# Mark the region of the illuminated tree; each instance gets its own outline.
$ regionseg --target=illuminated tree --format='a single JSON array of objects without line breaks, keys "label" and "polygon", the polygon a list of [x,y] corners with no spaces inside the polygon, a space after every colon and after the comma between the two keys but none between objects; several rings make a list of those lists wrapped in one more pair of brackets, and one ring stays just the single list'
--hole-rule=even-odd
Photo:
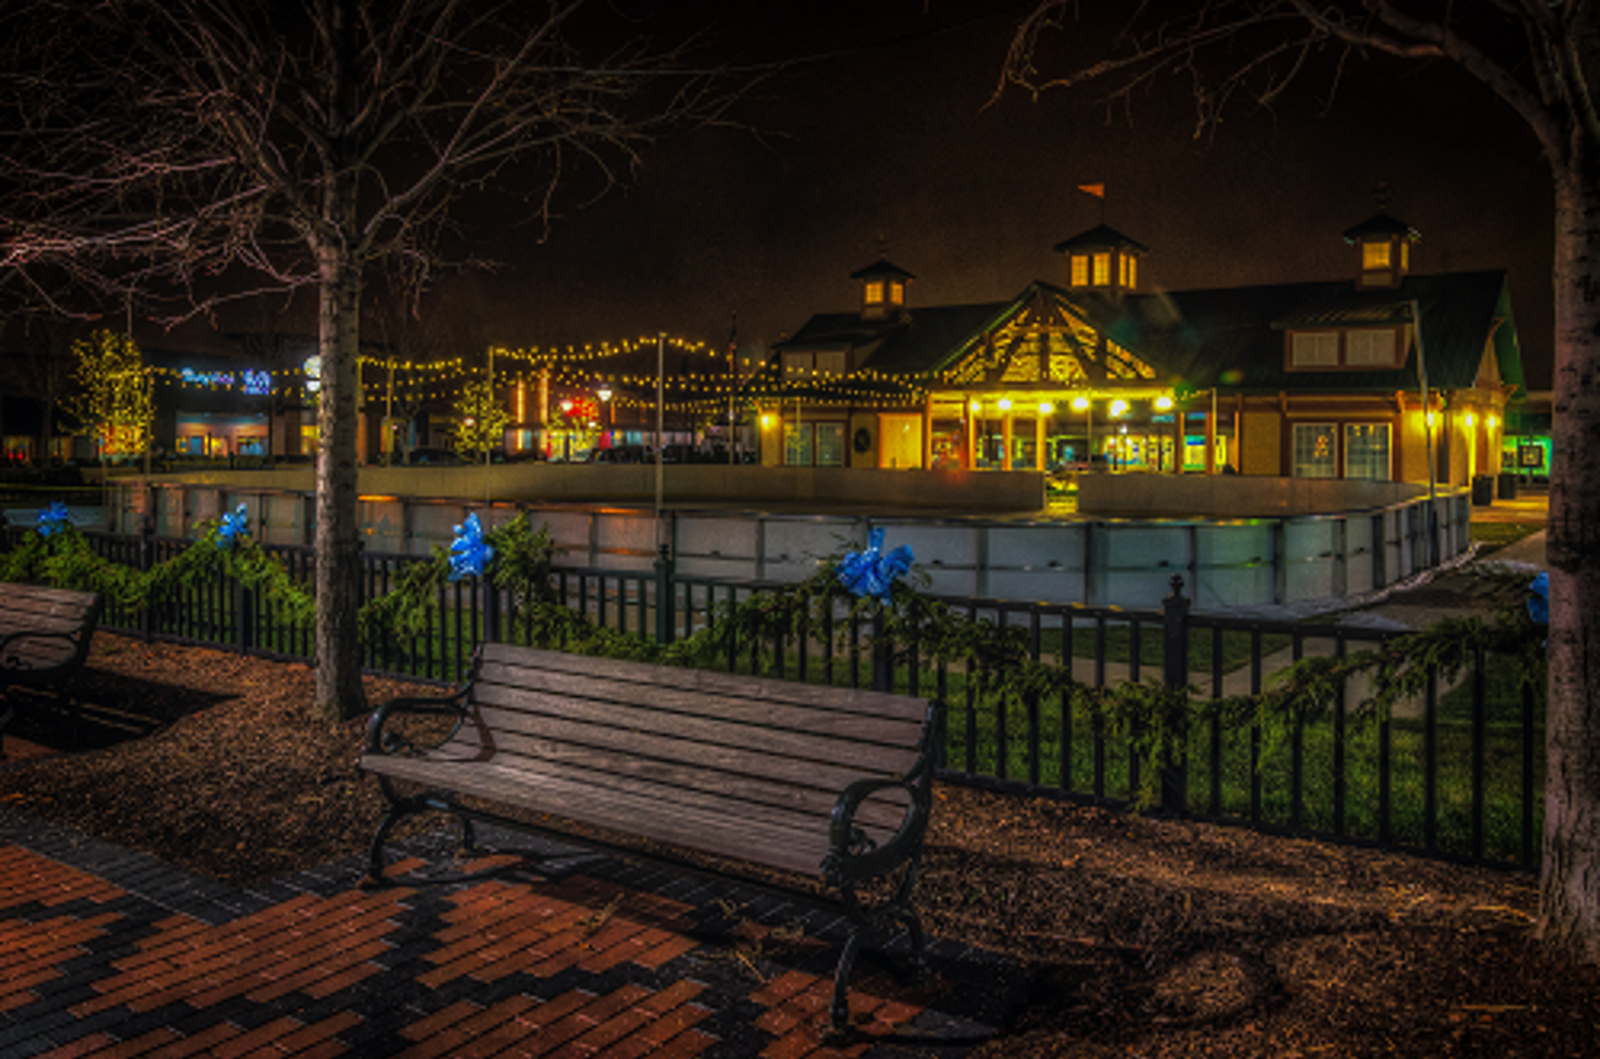
[{"label": "illuminated tree", "polygon": [[0,287],[64,312],[97,312],[96,300],[131,289],[168,295],[171,318],[207,311],[224,301],[304,286],[318,294],[320,362],[316,519],[316,710],[329,717],[349,717],[364,710],[357,615],[361,584],[356,476],[360,299],[369,271],[387,260],[419,287],[449,261],[441,248],[461,225],[460,196],[478,198],[478,218],[502,225],[508,216],[548,222],[559,190],[572,180],[586,198],[607,188],[654,134],[715,117],[724,101],[710,93],[708,79],[683,74],[672,49],[658,48],[604,6],[566,0],[537,3],[452,0],[0,0],[0,254]]},{"label": "illuminated tree", "polygon": [[1502,0],[1458,5],[1437,0],[1189,0],[1109,9],[1128,23],[1109,48],[1095,42],[1081,65],[1047,55],[1056,42],[1083,49],[1085,40],[1054,34],[1089,6],[1078,0],[1041,0],[1021,24],[1004,67],[1006,80],[1034,92],[1092,82],[1107,87],[1107,99],[1131,105],[1136,92],[1162,74],[1178,71],[1193,85],[1199,131],[1210,132],[1235,97],[1269,106],[1291,83],[1315,69],[1327,69],[1335,82],[1361,54],[1450,63],[1485,86],[1529,126],[1541,148],[1555,191],[1555,332],[1553,457],[1546,552],[1550,568],[1545,816],[1539,931],[1548,948],[1578,961],[1600,963],[1600,679],[1600,549],[1600,359],[1600,116],[1587,74],[1600,70],[1600,20],[1589,0]]},{"label": "illuminated tree", "polygon": [[62,400],[62,409],[77,420],[79,431],[95,437],[97,453],[106,458],[130,457],[142,454],[150,442],[154,413],[151,377],[139,348],[131,337],[101,329],[72,345],[75,366],[71,377],[77,391]]},{"label": "illuminated tree", "polygon": [[454,441],[454,450],[466,460],[480,460],[487,453],[502,446],[505,434],[512,421],[510,413],[497,399],[489,380],[479,379],[466,383],[454,407],[458,420]]}]

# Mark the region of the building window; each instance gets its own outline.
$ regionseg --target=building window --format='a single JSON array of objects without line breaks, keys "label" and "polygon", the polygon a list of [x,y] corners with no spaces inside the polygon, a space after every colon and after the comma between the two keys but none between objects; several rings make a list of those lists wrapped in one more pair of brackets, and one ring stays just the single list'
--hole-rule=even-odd
[{"label": "building window", "polygon": [[1124,253],[1120,259],[1121,272],[1120,285],[1125,289],[1133,289],[1136,285],[1136,274],[1137,268],[1136,259]]},{"label": "building window", "polygon": [[1098,286],[1106,286],[1110,284],[1111,278],[1111,271],[1110,254],[1106,252],[1093,254],[1093,285]]},{"label": "building window", "polygon": [[877,305],[882,303],[884,298],[884,284],[880,281],[870,281],[865,284],[865,302],[869,305]]},{"label": "building window", "polygon": [[842,377],[845,373],[845,351],[840,350],[818,352],[815,356],[815,370],[818,375],[838,377]]},{"label": "building window", "polygon": [[903,304],[904,300],[904,284],[900,282],[896,281],[890,283],[889,290],[891,304],[898,305]]},{"label": "building window", "polygon": [[1070,268],[1071,274],[1071,286],[1076,287],[1087,286],[1089,281],[1089,258],[1085,255],[1072,255]]},{"label": "building window", "polygon": [[813,355],[809,353],[790,353],[784,355],[783,366],[785,379],[790,380],[804,379],[809,378],[812,373],[814,361]]},{"label": "building window", "polygon": [[1293,428],[1293,476],[1300,478],[1332,478],[1336,476],[1336,448],[1337,438],[1335,428],[1332,424],[1295,424]]},{"label": "building window", "polygon": [[1345,478],[1388,481],[1391,477],[1390,464],[1390,427],[1386,424],[1348,424],[1345,428]]},{"label": "building window", "polygon": [[845,426],[841,423],[817,423],[815,427],[815,462],[817,466],[837,467],[845,465]]},{"label": "building window", "polygon": [[1363,269],[1368,270],[1377,270],[1390,268],[1391,262],[1390,243],[1386,242],[1369,242],[1363,243],[1362,251],[1363,255]]},{"label": "building window", "polygon": [[784,432],[785,450],[784,464],[790,466],[810,466],[812,462],[812,444],[814,424],[808,423],[794,424],[785,424]]},{"label": "building window", "polygon": [[1347,332],[1345,344],[1345,364],[1352,366],[1376,366],[1393,367],[1396,363],[1396,332],[1389,329],[1366,329]]},{"label": "building window", "polygon": [[1310,367],[1339,366],[1339,332],[1327,331],[1325,332],[1296,332],[1291,335],[1291,365],[1297,368]]}]

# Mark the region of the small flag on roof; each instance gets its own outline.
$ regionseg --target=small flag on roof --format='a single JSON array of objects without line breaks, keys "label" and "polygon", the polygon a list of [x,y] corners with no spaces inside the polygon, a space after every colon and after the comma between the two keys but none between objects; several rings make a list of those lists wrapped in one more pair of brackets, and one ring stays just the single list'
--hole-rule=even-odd
[{"label": "small flag on roof", "polygon": [[1104,199],[1106,194],[1106,185],[1103,183],[1096,183],[1077,186],[1077,190],[1100,199]]}]

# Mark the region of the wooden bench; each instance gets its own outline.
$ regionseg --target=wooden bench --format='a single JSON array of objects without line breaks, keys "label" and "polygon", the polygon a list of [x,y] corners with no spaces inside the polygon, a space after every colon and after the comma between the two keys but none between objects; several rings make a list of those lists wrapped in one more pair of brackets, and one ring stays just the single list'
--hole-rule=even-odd
[{"label": "wooden bench", "polygon": [[[460,803],[460,796],[482,799],[716,858],[720,868],[750,875],[748,865],[822,880],[852,924],[836,968],[831,1017],[836,1032],[846,1028],[848,976],[863,945],[880,947],[904,928],[910,936],[913,969],[922,971],[924,941],[912,897],[931,806],[931,789],[943,716],[943,704],[890,694],[580,656],[500,644],[480,646],[469,681],[452,696],[392,699],[372,713],[358,768],[377,777],[392,807],[377,828],[370,853],[370,883],[382,883],[384,841],[397,821],[419,811],[446,811],[459,816],[469,846],[474,818],[517,823]],[[454,716],[454,726],[438,745],[419,749],[387,727],[399,716],[422,713]],[[887,878],[889,895],[875,905],[862,897],[862,888]],[[402,794],[399,781],[422,788],[419,793]]]},{"label": "wooden bench", "polygon": [[[0,582],[0,695],[4,695],[5,709],[0,715],[0,733],[16,713],[15,697],[9,692],[18,687],[51,692],[65,700],[71,680],[85,664],[103,604],[99,594],[32,585]],[[77,708],[72,704],[74,740],[77,726]]]}]

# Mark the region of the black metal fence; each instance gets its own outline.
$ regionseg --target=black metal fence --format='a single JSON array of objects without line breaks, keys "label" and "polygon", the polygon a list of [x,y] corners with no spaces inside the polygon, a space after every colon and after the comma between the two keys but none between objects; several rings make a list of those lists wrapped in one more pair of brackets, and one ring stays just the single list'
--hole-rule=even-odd
[{"label": "black metal fence", "polygon": [[[1200,709],[1179,753],[1157,777],[1148,777],[1139,734],[1115,731],[1073,694],[1011,699],[986,694],[986,673],[979,659],[935,660],[920,643],[902,644],[893,656],[875,648],[874,629],[849,615],[827,615],[812,626],[729,644],[723,666],[804,681],[883,688],[945,699],[949,707],[944,778],[1024,796],[1060,797],[1115,806],[1131,805],[1154,782],[1160,809],[1171,814],[1341,842],[1369,844],[1451,859],[1529,869],[1536,865],[1542,821],[1543,689],[1518,680],[1510,667],[1481,656],[1453,686],[1432,674],[1423,694],[1376,717],[1358,708],[1369,690],[1347,680],[1330,712],[1275,725],[1235,723]],[[1309,654],[1342,655],[1381,643],[1396,633],[1373,628],[1193,613],[1176,578],[1173,592],[1159,609],[1048,605],[989,599],[943,599],[971,621],[1022,632],[1033,660],[1069,669],[1073,683],[1092,688],[1156,681],[1197,690],[1200,705],[1262,692],[1276,673]],[[725,609],[782,585],[680,576],[667,560],[633,571],[558,567],[551,580],[557,600],[599,625],[661,643],[692,634]],[[108,605],[102,627],[145,638],[213,645],[272,658],[310,660],[311,630],[286,623],[269,601],[236,583],[219,580],[184,588],[180,598],[143,610]],[[363,644],[365,666],[374,673],[441,682],[459,680],[480,641],[514,641],[525,634],[506,596],[472,580],[443,586],[430,626],[413,636],[371,638]],[[106,558],[145,570],[193,544],[181,539],[87,535],[96,551]],[[387,593],[410,556],[365,554],[362,581],[368,599]],[[265,546],[309,586],[314,568],[309,547]]]}]

